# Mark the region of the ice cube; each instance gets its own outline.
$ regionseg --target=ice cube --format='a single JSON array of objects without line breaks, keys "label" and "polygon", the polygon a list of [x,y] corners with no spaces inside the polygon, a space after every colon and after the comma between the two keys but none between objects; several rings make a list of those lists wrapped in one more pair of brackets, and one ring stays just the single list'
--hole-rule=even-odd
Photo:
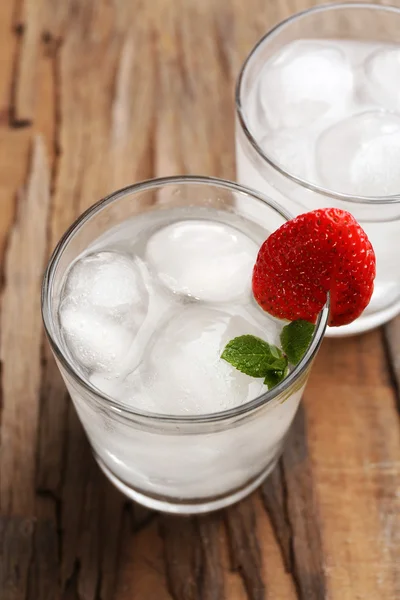
[{"label": "ice cube", "polygon": [[90,375],[89,380],[92,385],[99,390],[114,399],[118,399],[121,383],[121,379],[113,373],[109,374],[102,372],[95,372]]},{"label": "ice cube", "polygon": [[139,265],[135,261],[124,255],[110,251],[104,251],[85,256],[76,262],[69,273],[65,287],[65,294],[81,305],[86,304],[96,309],[101,309],[103,313],[120,320],[127,314],[137,330],[146,315],[148,303],[148,292],[144,284]]},{"label": "ice cube", "polygon": [[400,47],[390,47],[385,49],[380,48],[368,56],[364,64],[365,82],[365,87],[368,97],[375,102],[381,107],[391,110],[400,110]]},{"label": "ice cube", "polygon": [[271,157],[276,162],[285,170],[294,175],[306,180],[311,178],[311,162],[312,150],[308,139],[298,134],[296,130],[282,130],[268,134],[260,141],[260,145],[267,155]]},{"label": "ice cube", "polygon": [[132,343],[134,335],[131,330],[115,322],[108,317],[93,311],[90,307],[77,305],[74,301],[67,299],[61,305],[59,312],[61,328],[67,347],[80,365],[90,370],[103,371],[119,370]]},{"label": "ice cube", "polygon": [[128,384],[123,401],[138,407],[155,412],[171,414],[203,414],[221,411],[239,405],[256,397],[267,390],[262,379],[255,379],[241,373],[225,361],[220,356],[227,342],[235,336],[251,333],[266,338],[266,318],[262,327],[251,318],[197,305],[187,307],[171,320],[159,331],[152,348],[142,366],[128,378]]},{"label": "ice cube", "polygon": [[258,251],[257,245],[242,232],[226,224],[204,220],[187,220],[177,222],[159,230],[149,240],[146,251],[146,260],[162,282],[175,293],[187,295],[204,301],[217,302],[228,302],[239,297],[249,289],[252,270]]},{"label": "ice cube", "polygon": [[382,196],[400,193],[400,116],[382,111],[369,111],[344,120],[333,126],[323,133],[317,143],[316,150],[317,169],[322,185],[336,191],[355,195],[368,196]]},{"label": "ice cube", "polygon": [[95,372],[88,378],[93,386],[116,401],[133,406],[137,409],[149,412],[169,412],[164,410],[160,410],[160,403],[162,403],[165,395],[160,387],[157,391],[158,382],[154,382],[153,374],[142,371],[135,371],[127,375],[121,375],[114,373]]},{"label": "ice cube", "polygon": [[259,86],[259,100],[266,114],[267,119],[271,127],[278,129],[282,127],[299,127],[308,125],[320,117],[339,114],[352,101],[354,81],[352,69],[346,56],[342,50],[328,43],[313,41],[299,41],[286,46],[267,63],[261,75]]}]

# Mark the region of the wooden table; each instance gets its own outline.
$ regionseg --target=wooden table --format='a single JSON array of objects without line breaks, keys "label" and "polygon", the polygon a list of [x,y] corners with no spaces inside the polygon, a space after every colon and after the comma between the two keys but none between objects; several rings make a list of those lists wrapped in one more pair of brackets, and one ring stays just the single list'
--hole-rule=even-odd
[{"label": "wooden table", "polygon": [[0,4],[0,247],[2,291],[0,321],[1,336],[0,579],[0,600],[293,600],[391,600],[400,599],[400,432],[397,405],[400,376],[400,319],[382,329],[354,339],[324,342],[280,466],[257,493],[233,508],[202,518],[183,519],[161,516],[126,501],[105,479],[93,461],[84,435],[44,339],[39,298],[42,271],[52,248],[71,221],[90,204],[114,189],[143,178],[188,172],[234,178],[233,101],[234,81],[244,57],[261,34],[279,20],[308,5],[306,0],[2,0]]}]

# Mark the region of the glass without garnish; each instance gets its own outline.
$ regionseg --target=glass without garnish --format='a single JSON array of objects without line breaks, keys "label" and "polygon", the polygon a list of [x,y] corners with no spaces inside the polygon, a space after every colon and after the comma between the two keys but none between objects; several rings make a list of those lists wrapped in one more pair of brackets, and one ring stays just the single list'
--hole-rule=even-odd
[{"label": "glass without garnish", "polygon": [[366,232],[375,250],[377,266],[374,295],[369,306],[360,318],[350,325],[339,328],[328,328],[327,335],[343,336],[359,333],[381,325],[400,312],[400,272],[397,265],[400,245],[400,9],[360,3],[324,5],[296,15],[278,25],[256,45],[244,65],[237,84],[237,120],[236,137],[238,181],[268,195],[295,215],[320,207],[335,206],[351,212]]},{"label": "glass without garnish", "polygon": [[284,324],[265,313],[254,301],[251,290],[251,273],[261,242],[290,217],[273,202],[233,183],[208,178],[180,177],[144,182],[114,193],[83,214],[65,235],[52,256],[44,279],[42,308],[46,330],[63,377],[101,468],[114,484],[129,497],[152,508],[177,513],[199,513],[227,506],[253,491],[275,466],[302,394],[314,358],[326,327],[327,307],[321,312],[311,344],[303,359],[280,384],[268,391],[262,381],[245,376],[219,357],[229,339],[251,333],[275,344]]}]

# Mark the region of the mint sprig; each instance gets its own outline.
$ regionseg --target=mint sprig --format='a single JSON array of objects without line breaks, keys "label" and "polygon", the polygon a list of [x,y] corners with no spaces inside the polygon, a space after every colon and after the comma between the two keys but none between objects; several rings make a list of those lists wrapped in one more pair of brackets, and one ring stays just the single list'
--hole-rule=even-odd
[{"label": "mint sprig", "polygon": [[280,383],[287,375],[289,371],[288,365],[284,370],[272,371],[272,370],[267,373],[264,379],[264,384],[267,385],[268,389],[270,389],[274,387]]},{"label": "mint sprig", "polygon": [[283,327],[280,337],[280,339],[283,351],[292,365],[297,365],[303,357],[307,350],[311,341],[315,327],[312,323],[304,320],[296,320]]},{"label": "mint sprig", "polygon": [[244,335],[232,339],[226,346],[221,356],[221,358],[227,361],[240,371],[250,376],[258,378],[265,377],[268,371],[281,371],[285,369],[287,361],[280,349],[272,345],[253,335]]},{"label": "mint sprig", "polygon": [[282,381],[287,375],[289,371],[289,364],[296,365],[304,355],[311,341],[314,329],[314,325],[306,321],[296,320],[285,326],[282,330],[280,339],[283,350],[253,335],[243,335],[235,338],[228,342],[221,356],[226,361],[243,373],[256,378],[264,378],[264,383],[270,389]]}]

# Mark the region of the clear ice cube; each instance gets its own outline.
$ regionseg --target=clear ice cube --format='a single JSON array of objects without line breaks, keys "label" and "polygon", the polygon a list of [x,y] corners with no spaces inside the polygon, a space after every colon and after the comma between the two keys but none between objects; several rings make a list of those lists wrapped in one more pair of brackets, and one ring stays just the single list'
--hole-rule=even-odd
[{"label": "clear ice cube", "polygon": [[145,267],[126,256],[115,252],[104,251],[81,257],[72,267],[68,274],[62,293],[62,300],[59,312],[60,322],[65,341],[70,351],[81,366],[88,370],[114,372],[121,370],[135,337],[145,320],[149,304],[149,295],[142,272]]},{"label": "clear ice cube", "polygon": [[89,380],[92,385],[96,388],[110,397],[114,399],[118,398],[120,394],[121,379],[113,373],[109,374],[102,372],[95,372],[90,375]]},{"label": "clear ice cube", "polygon": [[352,68],[344,52],[328,43],[313,41],[299,41],[286,46],[267,63],[261,75],[258,91],[261,105],[271,128],[291,128],[309,125],[319,117],[340,114],[352,100],[354,86]]},{"label": "clear ice cube", "polygon": [[371,100],[383,108],[390,110],[400,110],[400,48],[396,47],[383,48],[385,49],[380,48],[367,57],[364,64],[365,82],[365,87],[367,95]]},{"label": "clear ice cube", "polygon": [[312,147],[307,138],[298,134],[297,130],[282,130],[268,134],[260,141],[260,145],[267,155],[269,156],[285,170],[294,175],[306,180],[311,178],[311,165]]},{"label": "clear ice cube", "polygon": [[181,311],[162,328],[157,333],[152,347],[148,349],[147,357],[139,369],[127,378],[124,389],[120,388],[122,395],[119,400],[134,406],[154,412],[170,414],[202,414],[216,412],[228,409],[253,399],[266,390],[262,379],[255,379],[241,373],[220,357],[227,342],[236,336],[251,333],[266,339],[266,319],[262,320],[263,327],[243,309],[243,314],[232,315],[227,312],[198,305],[187,307]]},{"label": "clear ice cube", "polygon": [[127,256],[111,251],[104,251],[85,256],[75,263],[69,273],[65,287],[65,294],[81,305],[87,305],[96,310],[101,309],[103,313],[120,321],[128,316],[137,330],[146,315],[148,303],[148,292],[144,284],[139,264]]},{"label": "clear ice cube", "polygon": [[349,118],[342,121],[323,132],[317,142],[316,151],[317,171],[322,185],[339,192],[364,196],[382,196],[400,193],[400,116],[382,111],[369,111]]},{"label": "clear ice cube", "polygon": [[258,251],[257,245],[240,231],[226,224],[204,220],[186,220],[171,224],[157,231],[148,242],[146,250],[146,261],[161,281],[174,292],[210,302],[228,302],[241,296],[249,289],[252,270]]},{"label": "clear ice cube", "polygon": [[107,316],[95,311],[90,306],[79,306],[73,301],[67,299],[62,304],[59,311],[59,315],[62,332],[68,348],[79,364],[89,370],[104,371],[118,370],[119,366],[123,363],[134,338],[132,331],[112,320]]}]

